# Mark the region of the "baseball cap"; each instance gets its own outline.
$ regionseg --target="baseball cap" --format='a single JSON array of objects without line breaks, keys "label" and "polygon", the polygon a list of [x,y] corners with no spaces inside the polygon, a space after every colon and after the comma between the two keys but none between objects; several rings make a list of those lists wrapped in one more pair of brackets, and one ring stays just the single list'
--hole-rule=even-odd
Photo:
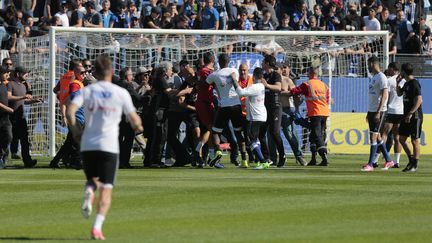
[{"label": "baseball cap", "polygon": [[146,67],[139,67],[137,71],[137,74],[139,74],[151,72],[151,69],[147,69]]},{"label": "baseball cap", "polygon": [[21,66],[17,66],[15,69],[15,73],[30,73],[30,70],[27,69]]}]

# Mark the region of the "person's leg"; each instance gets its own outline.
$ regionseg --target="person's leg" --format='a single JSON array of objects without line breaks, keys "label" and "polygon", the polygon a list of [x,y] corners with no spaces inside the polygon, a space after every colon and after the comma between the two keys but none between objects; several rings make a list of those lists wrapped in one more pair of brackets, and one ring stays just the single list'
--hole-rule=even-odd
[{"label": "person's leg", "polygon": [[271,137],[272,137],[275,143],[278,153],[278,167],[283,167],[285,163],[286,158],[285,157],[285,152],[283,143],[280,135],[281,127],[282,109],[283,108],[279,106],[273,110],[273,119],[270,123],[269,129]]},{"label": "person's leg", "polygon": [[6,163],[7,150],[10,143],[12,139],[12,128],[9,120],[6,116],[5,120],[3,117],[0,121],[0,169],[4,167]]},{"label": "person's leg", "polygon": [[188,162],[188,157],[186,147],[179,141],[178,136],[178,131],[181,123],[185,120],[184,113],[180,112],[170,112],[168,115],[168,123],[167,142],[170,146],[174,153],[176,158],[175,164],[173,165],[178,166],[182,166],[187,164]]},{"label": "person's leg", "polygon": [[165,109],[157,109],[155,115],[153,124],[153,134],[151,148],[151,157],[150,161],[151,161],[153,167],[160,167],[161,163],[162,153],[162,151],[165,145],[165,142],[162,136],[163,136],[164,131],[165,127],[164,128],[164,123],[166,119],[166,113]]},{"label": "person's leg", "polygon": [[259,127],[259,140],[261,145],[261,149],[264,159],[267,160],[269,159],[269,150],[267,140],[267,132],[270,121],[268,116],[267,119],[267,121]]},{"label": "person's leg", "polygon": [[135,135],[135,133],[129,123],[124,122],[123,127],[123,140],[121,145],[120,143],[120,167],[126,168],[130,168],[131,167],[130,163],[131,153]]},{"label": "person's leg", "polygon": [[296,161],[301,165],[305,166],[307,163],[304,159],[300,147],[297,136],[294,129],[295,129],[294,122],[294,117],[295,108],[285,108],[282,118],[282,122],[281,124],[283,133],[288,142],[289,143],[293,153],[296,158]]},{"label": "person's leg", "polygon": [[25,118],[21,118],[19,122],[20,131],[19,138],[21,146],[21,151],[22,159],[26,167],[32,167],[36,164],[37,160],[32,160],[30,153],[30,146],[28,133],[28,129],[27,122]]},{"label": "person's leg", "polygon": [[10,116],[10,120],[12,127],[12,139],[10,143],[10,148],[11,156],[13,159],[17,159],[18,157],[17,153],[18,151],[18,145],[20,130],[18,119],[13,115]]},{"label": "person's leg", "polygon": [[393,167],[399,168],[400,159],[401,149],[402,151],[402,146],[400,142],[399,131],[399,124],[394,124],[393,127],[392,131],[394,143],[393,147],[394,151],[394,158],[395,166]]}]

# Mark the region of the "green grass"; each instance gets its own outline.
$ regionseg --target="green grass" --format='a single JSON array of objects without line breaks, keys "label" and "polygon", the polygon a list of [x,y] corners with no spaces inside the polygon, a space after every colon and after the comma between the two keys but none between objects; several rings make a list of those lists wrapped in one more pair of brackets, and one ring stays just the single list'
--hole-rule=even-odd
[{"label": "green grass", "polygon": [[[121,242],[430,242],[432,237],[432,188],[431,184],[432,166],[432,156],[423,156],[418,172],[410,174],[402,173],[399,168],[386,172],[379,170],[369,173],[360,173],[360,166],[368,156],[340,156],[331,156],[331,166],[327,168],[312,168],[295,166],[291,157],[286,168],[257,171],[250,169],[238,169],[231,166],[223,170],[182,168],[157,170],[149,169],[119,170],[117,184],[115,188],[112,208],[104,225],[105,236],[110,240]],[[0,171],[0,241],[31,240],[51,242],[87,240],[94,218],[94,214],[89,221],[82,218],[80,212],[84,178],[82,171],[43,168],[29,169],[12,168]],[[40,166],[47,166],[47,158]]]}]

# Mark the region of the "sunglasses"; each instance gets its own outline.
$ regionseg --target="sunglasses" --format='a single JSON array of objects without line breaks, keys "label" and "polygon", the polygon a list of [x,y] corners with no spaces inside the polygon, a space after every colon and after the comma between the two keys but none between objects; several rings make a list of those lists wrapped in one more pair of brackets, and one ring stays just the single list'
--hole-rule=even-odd
[{"label": "sunglasses", "polygon": [[5,63],[5,65],[12,66],[13,66],[13,63]]},{"label": "sunglasses", "polygon": [[84,65],[84,67],[89,68],[87,67],[92,67],[92,65]]}]

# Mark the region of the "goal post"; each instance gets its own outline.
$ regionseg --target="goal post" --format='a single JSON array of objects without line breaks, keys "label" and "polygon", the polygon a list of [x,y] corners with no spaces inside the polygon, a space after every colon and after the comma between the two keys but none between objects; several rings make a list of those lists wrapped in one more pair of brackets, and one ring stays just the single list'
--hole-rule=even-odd
[{"label": "goal post", "polygon": [[[134,73],[140,66],[151,67],[164,60],[178,62],[183,58],[195,64],[204,53],[211,52],[216,55],[223,52],[230,54],[231,58],[230,66],[237,68],[241,63],[247,63],[251,71],[260,66],[264,54],[275,55],[278,61],[289,63],[298,78],[297,84],[307,79],[306,72],[313,62],[319,62],[321,66],[322,79],[327,82],[333,99],[330,103],[331,109],[336,115],[332,115],[328,123],[327,136],[331,153],[362,153],[362,149],[353,149],[353,144],[357,145],[368,142],[359,126],[359,113],[364,114],[364,107],[367,102],[367,82],[368,72],[365,60],[372,55],[376,55],[380,58],[383,70],[387,67],[389,61],[388,32],[384,31],[275,31],[195,30],[151,29],[115,29],[95,28],[51,27],[48,38],[49,42],[49,56],[48,99],[48,117],[47,155],[53,156],[63,141],[65,129],[61,124],[58,107],[56,107],[56,98],[52,91],[61,76],[66,72],[70,61],[76,58],[94,60],[98,54],[106,53],[114,59],[113,66],[117,76],[119,70],[124,67],[131,67]],[[296,133],[304,150],[308,150],[307,131],[296,125]],[[303,104],[300,111],[304,113],[305,109]],[[286,151],[290,151],[289,145]]]}]

